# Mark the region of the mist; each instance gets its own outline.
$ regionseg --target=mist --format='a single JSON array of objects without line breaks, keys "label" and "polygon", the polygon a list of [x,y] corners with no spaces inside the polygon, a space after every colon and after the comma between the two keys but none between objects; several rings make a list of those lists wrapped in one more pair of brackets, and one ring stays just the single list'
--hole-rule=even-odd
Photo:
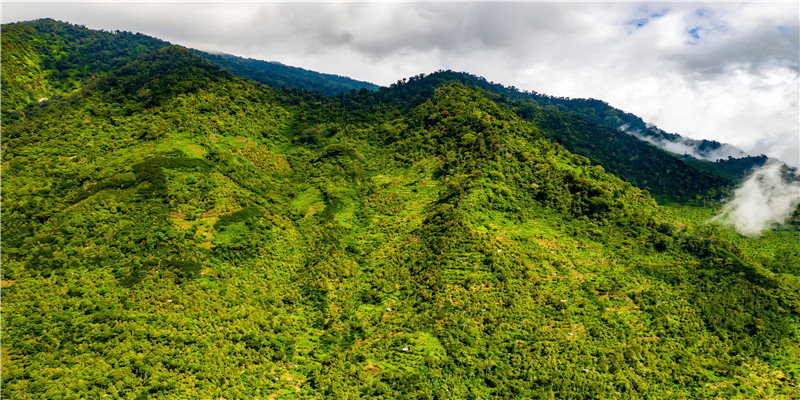
[{"label": "mist", "polygon": [[[718,148],[707,150],[700,150],[702,141],[683,137],[678,137],[671,140],[667,140],[646,135],[639,130],[634,130],[628,129],[628,124],[625,124],[618,128],[619,130],[651,144],[665,151],[678,155],[688,155],[697,159],[711,161],[723,160],[729,157],[738,158],[746,157],[750,154],[732,145],[723,142]],[[649,129],[655,127],[648,124]]]},{"label": "mist", "polygon": [[786,222],[800,203],[800,181],[786,182],[783,172],[787,166],[781,162],[770,160],[763,166],[752,172],[734,192],[733,196],[724,206],[720,213],[707,221],[707,223],[717,222],[734,229],[745,236],[758,236],[763,231]]},{"label": "mist", "polygon": [[728,157],[739,158],[748,156],[748,154],[732,145],[726,144],[722,144],[719,148],[708,151],[701,152],[698,147],[700,142],[689,139],[682,138],[672,141],[657,139],[640,135],[635,136],[650,143],[666,151],[680,155],[688,155],[698,159],[710,161],[716,161],[720,159],[727,159]]}]

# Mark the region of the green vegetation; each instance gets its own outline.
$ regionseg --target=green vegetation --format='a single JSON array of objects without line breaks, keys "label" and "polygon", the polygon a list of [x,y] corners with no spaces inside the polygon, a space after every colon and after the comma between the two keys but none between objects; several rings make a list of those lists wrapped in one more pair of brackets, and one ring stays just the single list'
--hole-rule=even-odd
[{"label": "green vegetation", "polygon": [[44,19],[23,23],[2,25],[2,64],[3,112],[17,110],[32,102],[59,97],[73,92],[92,80],[105,75],[110,71],[125,66],[136,59],[169,44],[145,35],[126,32],[107,32],[90,30],[85,28],[48,19]]},{"label": "green vegetation", "polygon": [[[379,90],[329,96],[293,89],[276,89],[233,76],[180,47],[168,46],[150,52],[50,101],[2,109],[2,396],[9,398],[154,398],[354,398],[791,399],[797,396],[800,316],[800,232],[793,224],[759,238],[745,238],[722,228],[704,225],[714,208],[675,203],[661,207],[646,190],[608,172],[636,170],[611,155],[606,165],[571,151],[567,143],[584,143],[586,132],[610,132],[577,115],[517,101],[442,73],[418,77]],[[698,182],[673,198],[716,187],[713,174]],[[696,176],[677,160],[674,173]],[[653,189],[667,192],[678,187],[652,182]],[[651,167],[674,160],[664,153]]]},{"label": "green vegetation", "polygon": [[[690,156],[677,156],[659,149],[623,131],[634,131],[651,138],[663,141],[687,141],[678,135],[668,133],[648,125],[638,117],[614,108],[602,101],[593,99],[574,99],[549,96],[534,92],[522,92],[513,87],[506,87],[473,75],[448,71],[439,71],[426,77],[413,77],[401,87],[393,87],[390,98],[383,101],[414,100],[409,94],[429,93],[438,83],[456,81],[485,90],[494,101],[510,106],[522,118],[529,120],[536,119],[543,133],[570,151],[587,157],[594,163],[604,166],[608,171],[629,182],[648,191],[661,202],[680,202],[693,201],[701,204],[713,200],[719,200],[735,182],[743,178],[753,167],[763,165],[766,161],[766,156],[734,158],[712,162],[698,160]],[[697,142],[697,152],[706,154],[722,146],[719,142],[703,140]]]},{"label": "green vegetation", "polygon": [[334,95],[353,90],[367,89],[372,90],[378,89],[377,85],[337,75],[325,74],[285,65],[275,62],[269,62],[225,54],[213,54],[197,50],[191,50],[196,54],[211,63],[219,66],[237,76],[259,82],[275,88],[297,88],[321,93],[327,95]]},{"label": "green vegetation", "polygon": [[767,162],[767,158],[764,154],[760,156],[751,156],[739,158],[728,157],[727,159],[721,159],[714,162],[710,162],[696,159],[690,156],[686,156],[682,157],[683,161],[700,169],[704,169],[719,176],[725,177],[734,181],[739,181],[746,177],[755,168],[763,165]]},{"label": "green vegetation", "polygon": [[[130,63],[158,49],[168,47],[169,43],[143,34],[118,31],[112,32],[98,31],[49,19],[2,25],[2,66],[3,106],[4,117],[7,112],[17,110],[31,103],[53,99],[72,93],[90,82]],[[324,74],[284,65],[226,55],[217,55],[191,50],[207,60],[239,76],[279,88],[296,88],[320,92],[329,95],[365,88],[372,90],[377,89],[376,85],[330,74]]]}]

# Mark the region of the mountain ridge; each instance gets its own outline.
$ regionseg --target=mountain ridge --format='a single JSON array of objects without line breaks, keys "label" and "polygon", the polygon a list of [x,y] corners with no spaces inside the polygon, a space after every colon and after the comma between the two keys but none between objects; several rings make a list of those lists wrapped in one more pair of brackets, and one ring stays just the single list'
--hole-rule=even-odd
[{"label": "mountain ridge", "polygon": [[[158,48],[169,46],[168,42],[139,33],[120,31],[111,32],[88,29],[84,26],[71,24],[48,18],[3,25],[4,48],[10,49],[2,60],[4,86],[15,88],[13,95],[29,94],[26,98],[6,97],[4,110],[14,110],[44,98],[50,98],[68,94],[99,76],[103,76],[112,68],[117,68]],[[305,70],[301,68],[264,62],[227,55],[218,55],[192,50],[205,56],[224,68],[232,68],[252,79],[280,87],[281,85],[309,90],[315,89],[330,95],[354,89],[368,88],[372,89],[378,86],[344,77]],[[38,46],[38,55],[32,57],[31,46]],[[27,40],[19,40],[23,35]]]},{"label": "mountain ridge", "polygon": [[[574,99],[554,97],[504,86],[467,73],[461,73],[464,81],[468,80],[487,90],[519,100],[531,99],[544,107],[556,107],[573,112],[597,123],[628,132],[638,132],[639,138],[664,149],[673,151],[676,146],[682,149],[677,155],[688,152],[695,158],[707,156],[712,152],[718,152],[727,145],[708,140],[694,141],[675,134],[670,134],[648,125],[638,117],[614,108],[602,101],[591,99]],[[210,61],[243,77],[276,87],[291,87],[321,92],[327,95],[333,95],[354,89],[376,90],[378,86],[334,75],[317,73],[300,68],[223,54],[215,54],[189,49]],[[764,164],[761,157],[745,156],[740,158],[735,158],[736,162],[722,163],[703,164],[701,169],[724,178],[743,179],[751,169]],[[49,33],[57,26],[86,36],[91,31],[79,26],[63,23],[50,19],[45,19],[3,25],[9,27],[31,27]],[[42,88],[29,95],[28,103],[57,95],[59,91],[43,89],[53,85],[45,79]],[[136,40],[151,40],[145,46],[163,46],[169,43],[137,33]],[[104,68],[95,68],[95,72],[84,71],[74,76],[84,80],[88,77],[104,73]],[[101,34],[123,36],[132,34],[125,32],[100,32]],[[60,69],[69,68],[70,61],[59,60]],[[109,38],[95,35],[94,42],[107,42]],[[66,83],[75,86],[74,78],[69,78]],[[5,75],[15,75],[7,68]],[[5,64],[14,65],[13,61],[6,60]],[[13,98],[7,102],[18,102]],[[15,83],[6,81],[7,85]],[[664,194],[657,193],[661,198]]]},{"label": "mountain ridge", "polygon": [[[607,102],[595,99],[556,97],[530,91],[524,91],[512,86],[508,87],[498,83],[490,82],[484,78],[465,72],[437,71],[446,74],[451,78],[474,84],[489,91],[524,103],[532,101],[532,105],[545,108],[571,112],[595,123],[636,136],[640,139],[678,156],[688,154],[694,158],[712,161],[711,165],[706,163],[706,169],[715,174],[731,174],[737,179],[744,178],[753,168],[763,165],[763,157],[744,154],[732,146],[711,140],[697,140],[686,138],[674,133],[668,133],[643,121],[640,117],[610,106]],[[718,159],[711,155],[718,152],[720,158],[727,162],[727,156],[738,155],[732,159],[739,160],[733,170],[730,165],[717,164]],[[531,108],[522,106],[521,115],[526,115],[532,112]],[[671,147],[680,147],[681,151],[676,151]],[[726,151],[720,150],[727,147],[733,148]]]},{"label": "mountain ridge", "polygon": [[240,77],[253,80],[277,88],[289,87],[313,91],[318,91],[326,95],[334,95],[352,90],[366,89],[371,90],[376,90],[378,86],[369,82],[359,81],[350,78],[337,75],[321,73],[272,61],[265,61],[249,58],[240,57],[228,54],[214,54],[193,49],[189,49],[204,59],[221,67]]}]

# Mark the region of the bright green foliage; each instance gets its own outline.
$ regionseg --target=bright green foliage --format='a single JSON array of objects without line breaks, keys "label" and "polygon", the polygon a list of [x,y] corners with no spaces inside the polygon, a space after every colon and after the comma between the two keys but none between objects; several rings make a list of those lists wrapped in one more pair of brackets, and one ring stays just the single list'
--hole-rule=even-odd
[{"label": "bright green foliage", "polygon": [[42,19],[23,23],[8,24],[2,25],[2,64],[3,112],[17,110],[32,102],[58,97],[73,92],[92,80],[104,75],[114,69],[119,68],[159,48],[166,47],[168,43],[145,35],[126,32],[110,32],[96,31],[48,19]]},{"label": "bright green foliage", "polygon": [[644,191],[606,172],[604,168],[550,140],[552,119],[581,122],[553,111],[532,108],[535,118],[520,118],[519,108],[476,86],[424,76],[377,91],[328,97],[295,90],[278,90],[234,77],[180,48],[167,46],[112,71],[62,99],[32,105],[3,119],[2,396],[10,398],[443,398],[594,399],[793,398],[797,395],[800,299],[797,234],[791,227],[756,240],[702,224],[714,210],[684,206],[661,207]]},{"label": "bright green foliage", "polygon": [[[553,97],[533,92],[522,92],[513,87],[506,87],[469,74],[449,71],[439,71],[422,79],[413,77],[401,86],[393,85],[389,98],[383,98],[383,102],[415,102],[415,96],[428,95],[441,82],[456,81],[483,89],[492,100],[511,107],[518,116],[527,120],[534,120],[547,138],[560,144],[569,151],[589,158],[593,163],[603,165],[606,170],[639,187],[647,190],[661,202],[701,200],[696,203],[717,200],[728,191],[735,181],[740,180],[755,166],[762,165],[766,160],[765,156],[723,160],[713,162],[701,161],[688,156],[680,157],[657,148],[621,130],[631,130],[661,141],[685,140],[676,135],[664,132],[657,128],[647,126],[639,117],[614,108],[602,101],[593,99],[574,99]],[[702,140],[698,142],[698,152],[710,152],[722,146],[718,142]]]}]

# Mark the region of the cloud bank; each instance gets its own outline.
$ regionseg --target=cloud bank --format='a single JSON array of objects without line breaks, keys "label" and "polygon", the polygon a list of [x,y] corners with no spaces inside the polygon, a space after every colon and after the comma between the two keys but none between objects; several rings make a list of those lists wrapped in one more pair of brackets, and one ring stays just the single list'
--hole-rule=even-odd
[{"label": "cloud bank", "polygon": [[766,154],[800,167],[800,132],[798,117],[800,74],[800,6],[796,3],[433,3],[179,3],[47,3],[2,2],[4,22],[50,17],[97,29],[138,31],[186,46],[282,63],[387,85],[408,76],[445,69],[469,72],[506,85],[557,96],[598,98],[671,132],[695,139],[708,139],[728,143],[752,154]]},{"label": "cloud bank", "polygon": [[752,173],[734,192],[733,198],[725,204],[720,214],[712,218],[707,222],[717,222],[733,228],[742,234],[748,236],[755,236],[760,235],[762,231],[783,223],[790,217],[800,202],[800,181],[788,182],[783,179],[782,172],[786,166],[782,163],[771,161]]}]

